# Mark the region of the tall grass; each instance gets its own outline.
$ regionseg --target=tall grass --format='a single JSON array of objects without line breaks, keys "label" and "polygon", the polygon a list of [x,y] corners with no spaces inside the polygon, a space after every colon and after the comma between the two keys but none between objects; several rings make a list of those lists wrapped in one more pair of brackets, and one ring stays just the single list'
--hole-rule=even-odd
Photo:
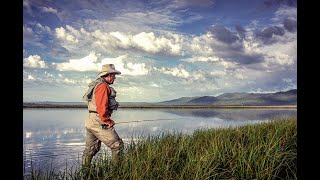
[{"label": "tall grass", "polygon": [[[195,131],[192,135],[186,135],[179,133],[163,133],[156,136],[149,136],[139,141],[132,141],[125,148],[122,160],[115,162],[111,160],[109,156],[105,154],[95,158],[91,166],[86,168],[78,169],[71,174],[61,173],[59,179],[163,179],[250,179],[297,179],[296,175],[297,171],[297,128],[296,117],[270,120],[271,122],[239,127],[233,127],[222,129],[204,129]],[[41,175],[32,177],[31,179],[41,179]],[[59,173],[50,176],[54,179]]]}]

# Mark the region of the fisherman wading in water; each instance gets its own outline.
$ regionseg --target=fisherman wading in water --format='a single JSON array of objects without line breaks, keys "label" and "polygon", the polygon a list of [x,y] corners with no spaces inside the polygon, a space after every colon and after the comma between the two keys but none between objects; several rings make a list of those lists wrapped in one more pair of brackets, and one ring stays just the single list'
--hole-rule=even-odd
[{"label": "fisherman wading in water", "polygon": [[100,149],[102,142],[111,149],[112,153],[112,158],[117,161],[120,155],[123,148],[123,142],[117,133],[114,127],[114,122],[111,118],[112,110],[117,110],[119,103],[115,99],[116,95],[116,91],[110,86],[114,81],[116,79],[116,75],[121,74],[121,72],[116,70],[113,64],[107,64],[102,66],[102,71],[98,74],[99,78],[89,84],[89,89],[83,97],[83,101],[87,101],[88,109],[88,113],[85,120],[86,136],[86,142],[84,152],[83,150],[82,163],[84,165],[90,165],[93,157]]}]

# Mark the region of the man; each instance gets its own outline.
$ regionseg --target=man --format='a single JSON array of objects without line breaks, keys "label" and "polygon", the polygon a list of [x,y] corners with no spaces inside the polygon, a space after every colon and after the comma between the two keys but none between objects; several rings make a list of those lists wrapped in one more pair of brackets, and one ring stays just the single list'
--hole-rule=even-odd
[{"label": "man", "polygon": [[117,161],[118,159],[123,147],[123,141],[118,135],[114,128],[114,122],[111,118],[112,111],[117,109],[119,104],[115,99],[116,95],[116,91],[109,85],[113,84],[117,74],[121,74],[121,72],[116,70],[113,64],[106,64],[102,66],[102,71],[98,74],[99,78],[89,84],[89,88],[85,95],[83,96],[83,100],[88,101],[88,113],[85,120],[86,134],[86,146],[82,158],[82,164],[87,165],[91,164],[91,161],[94,155],[99,151],[101,146],[101,142],[111,149],[112,153],[112,158]]}]

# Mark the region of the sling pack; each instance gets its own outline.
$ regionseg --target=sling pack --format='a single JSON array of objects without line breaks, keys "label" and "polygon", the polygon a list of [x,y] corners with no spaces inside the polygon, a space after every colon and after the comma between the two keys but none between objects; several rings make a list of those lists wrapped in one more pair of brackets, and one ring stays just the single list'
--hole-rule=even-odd
[{"label": "sling pack", "polygon": [[89,84],[88,87],[89,87],[87,91],[83,96],[82,99],[83,101],[87,101],[87,102],[91,100],[92,99],[92,95],[94,87],[98,84],[102,82],[106,82],[105,83],[107,82],[102,78],[100,77],[98,78],[94,81]]},{"label": "sling pack", "polygon": [[[88,102],[91,101],[93,93],[93,91],[96,85],[102,82],[107,83],[103,78],[99,77],[99,78],[89,84],[88,87],[89,87],[87,91],[82,98],[83,100]],[[109,101],[108,106],[109,113],[112,114],[113,112],[113,110],[117,110],[119,105],[115,98],[116,98],[116,94],[117,92],[111,87],[110,86],[111,93],[108,98]]]}]

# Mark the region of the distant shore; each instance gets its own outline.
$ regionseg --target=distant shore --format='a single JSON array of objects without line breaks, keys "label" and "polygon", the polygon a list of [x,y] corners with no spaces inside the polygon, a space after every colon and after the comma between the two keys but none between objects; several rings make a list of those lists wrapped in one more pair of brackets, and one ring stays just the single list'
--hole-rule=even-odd
[{"label": "distant shore", "polygon": [[[270,106],[247,106],[238,105],[232,106],[226,105],[212,106],[192,105],[153,105],[141,106],[128,105],[124,106],[119,106],[119,108],[138,108],[136,109],[145,108],[175,108],[188,109],[207,108],[211,109],[226,108],[277,108],[284,109],[282,108],[289,109],[297,109],[297,106],[295,105],[290,105]],[[23,108],[87,108],[87,105],[73,104],[41,104],[29,103],[27,104],[23,104]]]}]

